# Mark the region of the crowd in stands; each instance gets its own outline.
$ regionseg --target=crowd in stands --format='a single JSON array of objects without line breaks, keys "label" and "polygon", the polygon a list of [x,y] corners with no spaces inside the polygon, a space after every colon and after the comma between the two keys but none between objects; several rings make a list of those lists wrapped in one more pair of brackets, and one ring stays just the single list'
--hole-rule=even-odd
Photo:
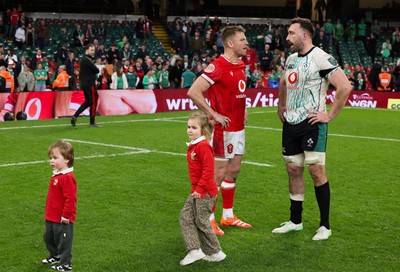
[{"label": "crowd in stands", "polygon": [[[79,59],[82,55],[84,46],[89,43],[94,44],[96,51],[94,60],[100,71],[98,78],[98,89],[148,89],[189,88],[209,63],[218,57],[223,51],[221,31],[225,25],[217,16],[212,17],[206,16],[203,22],[186,21],[178,17],[168,25],[172,48],[177,53],[170,56],[160,44],[153,46],[154,38],[152,32],[153,22],[145,16],[134,22],[112,23],[105,21],[78,20],[52,21],[40,18],[35,21],[26,17],[20,6],[6,11],[3,22],[3,42],[0,46],[0,92],[22,91],[69,90],[79,89]],[[327,19],[323,24],[315,23],[314,44],[336,57],[356,90],[400,91],[400,32],[398,27],[381,26],[377,20],[370,23],[362,19],[358,22]],[[264,25],[244,24],[250,46],[243,60],[246,66],[248,88],[278,88],[286,57],[290,52],[286,43],[287,25],[275,25],[270,22]],[[362,47],[362,51],[352,51],[348,57],[342,50],[355,45],[356,41]],[[364,52],[363,61],[357,55]],[[359,61],[353,61],[356,54]]]}]

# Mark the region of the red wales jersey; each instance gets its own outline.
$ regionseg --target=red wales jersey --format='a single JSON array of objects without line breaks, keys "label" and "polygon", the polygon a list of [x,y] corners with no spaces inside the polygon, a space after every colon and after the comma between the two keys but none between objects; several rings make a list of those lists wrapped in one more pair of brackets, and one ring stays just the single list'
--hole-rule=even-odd
[{"label": "red wales jersey", "polygon": [[[240,131],[244,129],[244,122],[246,103],[246,96],[245,92],[246,88],[246,82],[245,63],[241,60],[237,63],[233,63],[228,60],[222,55],[221,56],[208,65],[201,77],[205,79],[212,85],[208,90],[208,95],[212,109],[220,114],[228,117],[231,121],[228,127],[223,130],[229,131]],[[215,124],[216,129],[221,128],[221,124]]]},{"label": "red wales jersey", "polygon": [[57,223],[61,223],[61,217],[69,219],[70,223],[74,223],[76,216],[77,189],[76,185],[76,181],[73,172],[73,168],[69,168],[65,170],[52,176],[49,187],[46,202],[45,216],[45,220]]},{"label": "red wales jersey", "polygon": [[188,150],[187,155],[188,167],[191,185],[191,189],[190,193],[193,193],[195,191],[200,194],[203,199],[207,193],[212,197],[218,194],[218,190],[216,182],[214,176],[214,154],[211,146],[204,136],[203,136],[188,144]]}]

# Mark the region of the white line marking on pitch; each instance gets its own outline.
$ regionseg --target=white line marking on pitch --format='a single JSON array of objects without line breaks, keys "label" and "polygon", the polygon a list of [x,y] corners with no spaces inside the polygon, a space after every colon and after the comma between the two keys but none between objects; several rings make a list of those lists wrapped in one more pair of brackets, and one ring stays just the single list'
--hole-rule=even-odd
[{"label": "white line marking on pitch", "polygon": [[[78,140],[68,139],[64,139],[64,140],[72,142],[76,142],[86,144],[104,146],[117,148],[130,149],[143,151],[147,153],[153,152],[154,153],[164,154],[168,155],[177,156],[186,156],[186,154],[180,153],[171,152],[156,150],[152,150],[144,149],[133,147],[116,145],[112,144],[108,144],[95,142],[84,141]],[[254,162],[246,161],[242,161],[242,163],[251,165],[267,167],[274,167],[274,165],[270,164]]]},{"label": "white line marking on pitch", "polygon": [[[124,123],[147,122],[154,122],[158,121],[171,122],[186,122],[186,120],[175,120],[178,119],[185,119],[188,117],[181,117],[177,116],[179,117],[163,118],[148,119],[128,120],[111,121],[105,122],[99,122],[99,124],[107,124]],[[340,134],[329,133],[328,135],[332,136],[341,137],[353,138],[373,140],[387,141],[396,142],[400,142],[400,139],[386,138],[375,137],[369,136],[363,136]],[[0,128],[0,131],[3,130],[29,129],[30,128],[41,128],[56,127],[71,126],[68,124],[56,124],[58,125],[53,125],[31,126],[13,127],[5,128],[7,127]],[[252,126],[245,126],[248,128],[264,130],[280,131],[283,129],[277,128],[266,127]],[[76,125],[83,126],[88,126],[82,123]],[[272,111],[269,111],[265,113],[272,113]],[[262,112],[254,112],[257,114]]]},{"label": "white line marking on pitch", "polygon": [[[69,139],[63,139],[67,141],[85,144],[96,145],[115,148],[119,148],[123,149],[134,150],[134,151],[122,153],[110,154],[101,154],[86,156],[78,157],[74,158],[78,160],[81,159],[104,158],[109,157],[126,156],[147,153],[154,153],[170,155],[175,156],[186,156],[186,154],[171,152],[155,150],[150,150],[141,148],[126,146],[94,142],[85,141]],[[0,164],[0,167],[20,166],[25,165],[31,165],[35,164],[48,163],[50,160],[39,160],[41,161],[20,162],[16,163]],[[264,163],[260,163],[247,161],[243,161],[242,163],[252,165],[263,167],[274,167],[274,165]]]},{"label": "white line marking on pitch", "polygon": [[[148,153],[151,151],[147,151],[143,150],[144,151],[135,151],[122,153],[110,154],[104,154],[92,155],[88,156],[76,157],[75,160],[83,159],[102,158],[110,157],[125,156],[133,155],[137,154]],[[25,165],[29,165],[45,163],[49,163],[49,160],[40,160],[40,161],[20,162],[16,163],[0,164],[0,167],[19,166]]]}]

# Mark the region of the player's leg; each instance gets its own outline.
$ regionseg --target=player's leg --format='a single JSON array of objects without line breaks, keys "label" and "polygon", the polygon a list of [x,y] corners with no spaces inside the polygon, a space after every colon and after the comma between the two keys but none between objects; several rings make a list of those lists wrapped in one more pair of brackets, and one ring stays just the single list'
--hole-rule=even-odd
[{"label": "player's leg", "polygon": [[282,136],[282,150],[283,158],[286,164],[286,170],[288,175],[289,183],[290,214],[290,220],[281,224],[281,226],[272,230],[273,233],[286,233],[292,231],[298,231],[303,229],[302,220],[302,215],[305,190],[303,174],[304,174],[304,154],[301,148],[301,139],[299,136],[302,130],[300,125],[290,125],[284,122]]},{"label": "player's leg", "polygon": [[327,240],[331,234],[329,219],[330,207],[330,188],[325,169],[325,156],[327,137],[327,124],[318,124],[316,125],[310,126],[310,131],[305,139],[306,139],[307,145],[304,141],[305,164],[308,165],[308,169],[312,177],[314,183],[315,193],[320,212],[320,226],[317,231],[317,233],[313,238],[313,240]]},{"label": "player's leg", "polygon": [[[227,172],[228,166],[228,159],[225,158],[224,141],[224,132],[220,129],[216,128],[213,133],[213,137],[212,144],[214,152],[215,157],[214,166],[214,174],[216,182],[218,187],[218,192],[222,182]],[[224,235],[224,231],[219,228],[218,224],[215,219],[215,213],[217,198],[216,199],[210,216],[210,220],[214,231],[217,235]]]},{"label": "player's leg", "polygon": [[233,211],[234,204],[234,200],[236,189],[236,181],[240,171],[243,155],[245,151],[245,130],[235,132],[224,132],[224,140],[225,158],[229,158],[226,174],[221,184],[221,191],[223,206],[223,215],[220,221],[221,225],[228,226],[235,226],[241,228],[253,228],[250,224],[244,222],[236,217]]}]

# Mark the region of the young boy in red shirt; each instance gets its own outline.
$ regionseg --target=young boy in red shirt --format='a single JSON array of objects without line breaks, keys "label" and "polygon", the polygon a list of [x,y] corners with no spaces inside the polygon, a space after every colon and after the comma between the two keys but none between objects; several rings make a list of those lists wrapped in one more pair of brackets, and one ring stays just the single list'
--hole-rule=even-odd
[{"label": "young boy in red shirt", "polygon": [[41,261],[44,264],[58,264],[51,266],[51,269],[58,271],[72,271],[72,254],[73,228],[76,216],[77,189],[76,182],[73,172],[74,152],[72,145],[68,142],[60,140],[51,145],[48,150],[48,154],[50,159],[50,164],[53,169],[53,175],[51,178],[46,201],[45,215],[46,225],[45,231],[43,236],[46,247],[49,252],[49,257]]}]

